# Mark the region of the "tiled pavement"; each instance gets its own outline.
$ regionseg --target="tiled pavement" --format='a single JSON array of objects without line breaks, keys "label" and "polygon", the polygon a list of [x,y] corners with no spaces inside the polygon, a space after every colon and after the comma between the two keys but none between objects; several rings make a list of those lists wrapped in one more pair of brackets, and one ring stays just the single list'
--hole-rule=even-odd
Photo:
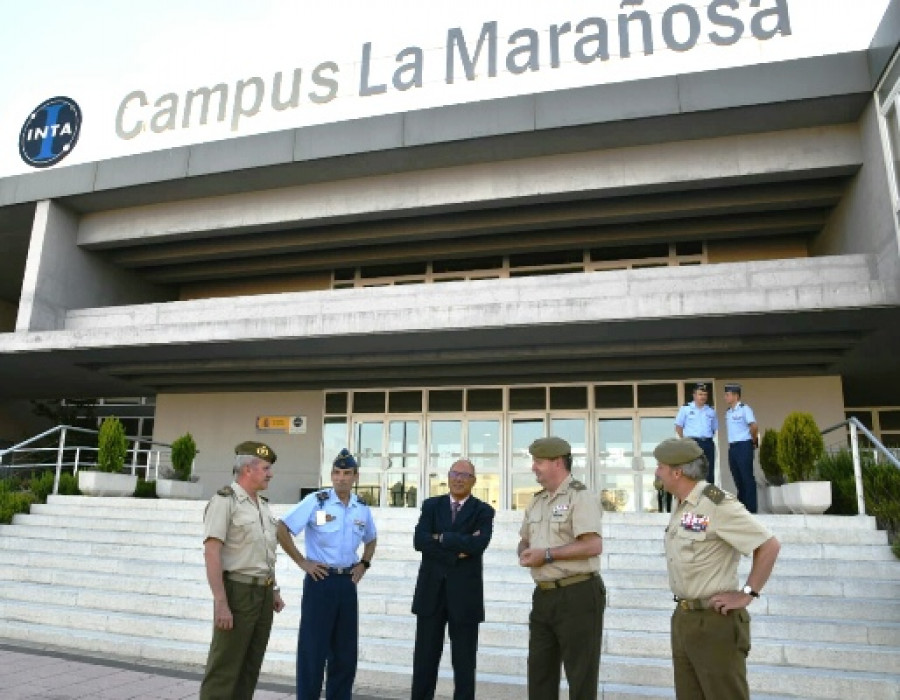
[{"label": "tiled pavement", "polygon": [[[0,640],[0,698],[7,700],[190,700],[197,699],[202,675],[199,669],[167,668],[140,665],[125,661],[72,654],[56,649],[26,646],[19,643],[4,643]],[[253,700],[296,700],[293,685],[261,679]],[[354,696],[354,700],[377,700],[400,697],[399,695],[369,694],[377,691],[362,691]]]}]

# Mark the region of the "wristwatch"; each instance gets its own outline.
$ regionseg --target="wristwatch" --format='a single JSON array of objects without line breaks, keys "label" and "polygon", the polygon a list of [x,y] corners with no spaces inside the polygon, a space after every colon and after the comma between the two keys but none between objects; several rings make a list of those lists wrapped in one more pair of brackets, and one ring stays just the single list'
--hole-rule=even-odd
[{"label": "wristwatch", "polygon": [[371,565],[370,561],[364,559],[360,559],[359,563],[360,563],[365,567],[363,568],[369,569]]},{"label": "wristwatch", "polygon": [[545,557],[544,557],[546,565],[554,562],[554,557],[552,556],[550,548],[547,548],[545,552]]},{"label": "wristwatch", "polygon": [[742,589],[742,592],[747,595],[749,595],[754,598],[759,598],[760,594],[752,589],[749,585],[745,585]]},{"label": "wristwatch", "polygon": [[276,585],[273,586],[273,592],[276,593],[280,593],[281,588],[280,587],[280,586],[276,584]]}]

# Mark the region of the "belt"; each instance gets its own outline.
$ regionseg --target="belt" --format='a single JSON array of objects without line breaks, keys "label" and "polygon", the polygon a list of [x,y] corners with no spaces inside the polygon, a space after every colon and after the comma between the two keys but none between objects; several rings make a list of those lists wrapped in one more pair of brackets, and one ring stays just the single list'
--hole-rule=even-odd
[{"label": "belt", "polygon": [[224,578],[237,582],[247,584],[267,587],[273,585],[275,580],[273,575],[263,576],[253,576],[232,572],[224,572]]},{"label": "belt", "polygon": [[556,588],[560,588],[587,581],[597,576],[597,573],[585,573],[574,575],[553,581],[540,581],[536,582],[537,587],[542,590],[551,590]]},{"label": "belt", "polygon": [[694,440],[694,441],[701,442],[711,442],[713,438],[709,437],[705,437],[685,436],[687,437]]},{"label": "belt", "polygon": [[677,596],[673,596],[673,599],[676,603],[678,608],[688,611],[700,611],[710,609],[712,609],[707,600],[697,599],[693,600],[680,598]]},{"label": "belt", "polygon": [[327,572],[328,570],[329,575],[352,575],[352,571],[353,567],[328,567]]}]

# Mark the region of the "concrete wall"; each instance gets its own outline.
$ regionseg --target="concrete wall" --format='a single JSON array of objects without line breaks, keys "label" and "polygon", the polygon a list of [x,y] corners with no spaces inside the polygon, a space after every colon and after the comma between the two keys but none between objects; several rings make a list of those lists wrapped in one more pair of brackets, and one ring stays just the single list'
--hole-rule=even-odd
[{"label": "concrete wall", "polygon": [[137,276],[108,264],[98,253],[85,251],[79,248],[76,243],[79,220],[77,215],[55,202],[45,200],[37,204],[23,283],[16,330],[23,331],[56,330],[64,327],[66,313],[69,309],[126,304],[167,301],[170,295],[164,289],[141,281]]},{"label": "concrete wall", "polygon": [[[324,395],[318,391],[252,393],[158,394],[153,439],[168,443],[187,432],[192,434],[200,451],[196,461],[196,471],[204,488],[204,497],[210,497],[215,491],[231,482],[235,445],[246,440],[255,440],[269,444],[278,456],[267,497],[274,503],[293,503],[297,501],[301,487],[317,487],[319,483]],[[307,434],[257,433],[256,418],[260,415],[304,415],[307,419]]]},{"label": "concrete wall", "polygon": [[900,280],[900,262],[897,232],[894,225],[887,168],[879,123],[878,111],[874,101],[870,101],[859,123],[860,140],[864,163],[822,232],[811,244],[811,254],[816,255],[828,255],[848,253],[868,253],[873,255],[878,278]]},{"label": "concrete wall", "polygon": [[[841,378],[837,376],[770,379],[745,379],[729,377],[717,380],[716,408],[719,420],[717,470],[721,477],[721,484],[726,491],[737,493],[728,465],[728,443],[725,425],[726,404],[723,394],[725,383],[736,382],[742,384],[742,400],[752,408],[757,419],[761,435],[768,429],[779,429],[788,414],[795,411],[810,412],[821,430],[845,420]],[[845,433],[837,431],[825,436],[826,445],[844,444]],[[758,461],[758,450],[753,463],[757,484],[765,484],[765,479]],[[760,510],[768,510],[764,488],[759,491]]]}]

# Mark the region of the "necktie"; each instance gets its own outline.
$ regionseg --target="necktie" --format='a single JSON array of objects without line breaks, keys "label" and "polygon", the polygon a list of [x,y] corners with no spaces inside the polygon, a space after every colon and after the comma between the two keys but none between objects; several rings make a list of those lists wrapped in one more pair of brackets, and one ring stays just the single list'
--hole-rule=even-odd
[{"label": "necktie", "polygon": [[451,522],[454,522],[460,508],[460,503],[455,501],[451,501]]}]

